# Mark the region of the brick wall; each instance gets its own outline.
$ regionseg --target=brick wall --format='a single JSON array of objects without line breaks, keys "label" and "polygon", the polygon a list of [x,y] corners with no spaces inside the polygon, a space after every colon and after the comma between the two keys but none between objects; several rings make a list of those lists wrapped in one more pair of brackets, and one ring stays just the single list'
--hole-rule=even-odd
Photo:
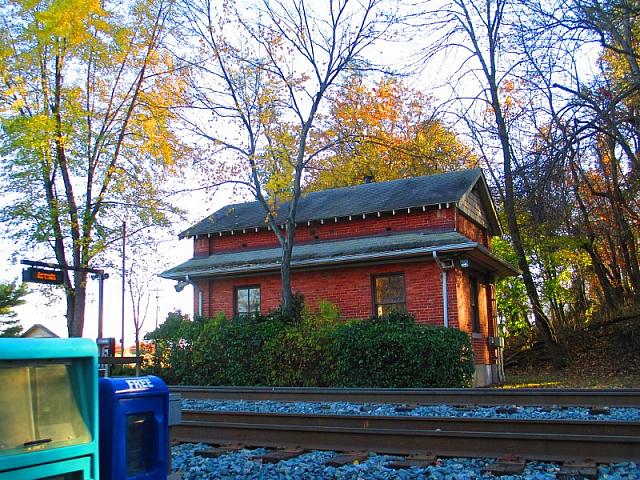
[{"label": "brick wall", "polygon": [[[443,325],[442,281],[441,270],[432,260],[418,262],[389,264],[389,265],[302,271],[294,272],[292,276],[293,290],[304,294],[307,305],[315,309],[321,300],[327,300],[339,306],[344,318],[369,318],[373,312],[372,287],[372,276],[387,273],[404,273],[408,312],[412,313],[418,322],[439,326]],[[472,335],[469,275],[459,269],[447,271],[448,301],[448,322],[450,328],[457,328],[470,334],[477,363],[489,363],[495,360],[487,345],[487,336],[495,336],[495,308],[492,301],[492,284],[485,284],[482,277],[478,275],[478,290],[481,330],[480,334]],[[233,296],[235,287],[259,285],[261,292],[261,312],[265,313],[278,307],[280,303],[280,277],[278,273],[268,275],[198,281],[198,286],[204,290],[203,312],[206,317],[223,311],[229,318],[233,316]]]},{"label": "brick wall", "polygon": [[473,333],[472,309],[470,301],[471,289],[470,275],[466,271],[464,272],[458,270],[456,278],[456,295],[458,301],[459,329],[470,334],[474,352],[477,363],[489,364],[495,361],[495,357],[492,351],[488,348],[487,339],[488,336],[495,336],[496,332],[495,301],[493,294],[494,284],[487,281],[483,274],[479,272],[471,272],[471,276],[474,276],[478,282],[478,305],[480,317],[480,332]]},{"label": "brick wall", "polygon": [[[307,224],[299,224],[296,228],[296,243],[312,242],[320,240],[331,240],[406,231],[419,230],[449,231],[454,229],[455,214],[453,206],[449,208],[428,207],[425,212],[420,208],[413,208],[409,214],[406,210],[397,210],[395,216],[391,213],[372,214],[368,215],[363,219],[361,215],[349,218],[327,219],[322,223],[318,221]],[[194,256],[204,256],[225,251],[232,251],[257,248],[274,247],[279,245],[274,233],[262,227],[256,233],[255,229],[238,230],[233,233],[223,231],[222,235],[215,234],[194,239]]]},{"label": "brick wall", "polygon": [[[306,304],[315,308],[320,300],[327,300],[340,306],[342,314],[347,318],[367,318],[373,314],[372,295],[372,276],[387,273],[404,273],[408,309],[419,322],[439,325],[443,324],[442,290],[440,270],[433,261],[427,261],[400,263],[376,266],[365,266],[325,270],[293,271],[292,280],[293,291],[304,293]],[[254,285],[261,285],[261,311],[265,313],[278,307],[280,303],[280,280],[279,273],[268,275],[198,281],[198,286],[204,290],[203,314],[210,317],[221,311],[229,317],[233,315],[233,293],[235,287]],[[450,317],[455,316],[455,290],[449,293],[449,300],[454,307],[450,309]]]},{"label": "brick wall", "polygon": [[[373,314],[371,279],[373,275],[388,273],[404,273],[408,310],[419,322],[443,326],[442,272],[432,259],[421,261],[401,262],[392,264],[348,267],[320,270],[295,271],[292,275],[293,290],[303,293],[309,306],[315,307],[320,300],[327,300],[339,305],[344,318],[367,318]],[[485,229],[453,207],[447,208],[430,207],[426,209],[398,210],[395,215],[388,213],[354,217],[298,225],[296,232],[296,243],[302,243],[415,230],[449,231],[455,229],[473,240],[490,248],[490,239]],[[280,305],[280,272],[267,275],[201,280],[197,283],[203,291],[203,314],[208,317],[222,311],[229,317],[233,316],[233,296],[235,287],[261,285],[261,309],[264,314]],[[194,239],[194,256],[202,256],[221,252],[279,246],[273,232],[263,229],[235,231],[233,235],[229,232]],[[448,323],[451,328],[457,328],[472,335],[469,271],[456,268],[447,272],[448,302]],[[496,316],[494,286],[477,274],[481,332],[471,337],[477,363],[494,362],[493,353],[487,346],[487,337],[496,335]],[[196,293],[193,305],[198,305]]]}]

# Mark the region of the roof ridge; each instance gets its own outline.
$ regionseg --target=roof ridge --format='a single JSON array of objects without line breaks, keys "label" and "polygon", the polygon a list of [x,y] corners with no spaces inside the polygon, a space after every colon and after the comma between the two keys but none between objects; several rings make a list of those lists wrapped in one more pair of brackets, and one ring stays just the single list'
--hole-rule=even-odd
[{"label": "roof ridge", "polygon": [[458,170],[435,173],[427,175],[421,175],[401,178],[377,182],[375,180],[369,183],[361,183],[339,187],[335,187],[326,189],[308,192],[302,192],[303,196],[305,193],[308,195],[316,193],[331,192],[361,187],[370,188],[374,185],[387,185],[397,183],[424,178],[442,177],[448,175],[457,175],[469,172],[476,171],[482,173],[482,170],[479,166],[474,168],[462,169]]},{"label": "roof ridge", "polygon": [[[335,217],[340,217],[424,206],[458,201],[483,174],[482,169],[477,167],[434,174],[403,178],[387,181],[353,185],[302,193],[297,214],[303,213],[301,221]],[[259,228],[264,226],[264,212],[258,200],[236,203],[225,205],[179,234],[179,238],[208,233],[212,233],[249,228]],[[420,181],[433,183],[432,189],[422,195],[423,199],[416,199],[416,190],[409,187],[402,189],[401,184],[419,183]],[[470,176],[466,181],[467,185],[463,192],[458,191],[461,186],[454,180],[457,176],[463,178]],[[351,197],[348,206],[340,202],[346,194],[355,194],[353,203]],[[278,212],[285,208],[289,201],[278,205]],[[393,204],[388,206],[379,204],[384,199]],[[254,212],[255,207],[259,207],[261,212]],[[324,201],[317,202],[320,206],[313,203],[319,199]],[[451,185],[448,181],[447,177],[451,177]],[[215,223],[223,224],[216,228]],[[307,209],[306,216],[303,209]],[[246,217],[256,217],[251,219]]]}]

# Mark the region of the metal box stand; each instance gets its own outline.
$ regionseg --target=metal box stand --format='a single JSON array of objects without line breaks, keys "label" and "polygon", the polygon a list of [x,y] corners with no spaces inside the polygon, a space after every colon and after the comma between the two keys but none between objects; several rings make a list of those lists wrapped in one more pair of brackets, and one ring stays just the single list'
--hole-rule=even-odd
[{"label": "metal box stand", "polygon": [[101,457],[100,472],[101,480],[166,480],[169,462],[168,441],[169,392],[163,381],[153,376],[127,378],[99,378],[100,420],[100,453]]}]

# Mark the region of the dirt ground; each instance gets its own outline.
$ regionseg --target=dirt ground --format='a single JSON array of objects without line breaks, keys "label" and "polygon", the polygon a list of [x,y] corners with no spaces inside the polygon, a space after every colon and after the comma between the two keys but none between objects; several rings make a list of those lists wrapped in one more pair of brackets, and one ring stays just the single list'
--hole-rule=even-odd
[{"label": "dirt ground", "polygon": [[553,369],[549,361],[544,358],[544,354],[533,355],[517,365],[505,369],[506,379],[505,387],[524,388],[640,388],[640,325],[634,321],[575,333],[567,337],[570,360],[568,368],[560,371]]}]

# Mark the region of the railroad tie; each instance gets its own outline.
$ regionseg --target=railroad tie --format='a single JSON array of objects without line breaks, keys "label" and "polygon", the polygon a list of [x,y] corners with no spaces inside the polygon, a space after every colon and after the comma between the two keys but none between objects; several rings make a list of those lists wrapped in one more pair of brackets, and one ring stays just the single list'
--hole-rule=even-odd
[{"label": "railroad tie", "polygon": [[336,467],[338,468],[347,465],[358,464],[368,459],[369,455],[367,452],[348,452],[350,453],[339,454],[325,461],[325,465]]},{"label": "railroad tie", "polygon": [[395,413],[405,413],[412,412],[418,406],[414,405],[404,404],[406,405],[401,405],[394,408]]},{"label": "railroad tie", "polygon": [[561,480],[597,480],[598,476],[597,466],[596,466],[595,462],[587,460],[583,462],[564,462],[561,466],[559,471],[556,475],[556,479]]},{"label": "railroad tie", "polygon": [[302,449],[292,449],[294,450],[279,449],[262,455],[252,456],[250,460],[255,460],[267,464],[272,464],[277,463],[283,460],[288,460],[296,457],[306,452],[306,450]]},{"label": "railroad tie", "polygon": [[223,455],[236,451],[240,450],[245,447],[239,444],[237,445],[228,445],[200,450],[195,451],[194,455],[206,458],[217,458]]},{"label": "railroad tie", "polygon": [[594,415],[592,416],[599,415],[610,415],[610,411],[609,407],[605,406],[591,406],[589,410],[589,415]]},{"label": "railroad tie", "polygon": [[482,475],[488,474],[492,474],[496,476],[509,475],[517,475],[523,472],[526,465],[526,460],[511,456],[507,456],[497,460],[495,463],[483,467],[481,471]]},{"label": "railroad tie", "polygon": [[512,405],[508,406],[501,406],[497,408],[496,408],[495,412],[498,414],[513,414],[518,413],[519,409],[516,405]]},{"label": "railroad tie", "polygon": [[408,456],[403,460],[394,461],[387,464],[386,466],[390,468],[398,470],[401,469],[406,469],[414,467],[423,468],[436,464],[437,460],[437,456],[431,455],[416,455],[412,456]]}]

